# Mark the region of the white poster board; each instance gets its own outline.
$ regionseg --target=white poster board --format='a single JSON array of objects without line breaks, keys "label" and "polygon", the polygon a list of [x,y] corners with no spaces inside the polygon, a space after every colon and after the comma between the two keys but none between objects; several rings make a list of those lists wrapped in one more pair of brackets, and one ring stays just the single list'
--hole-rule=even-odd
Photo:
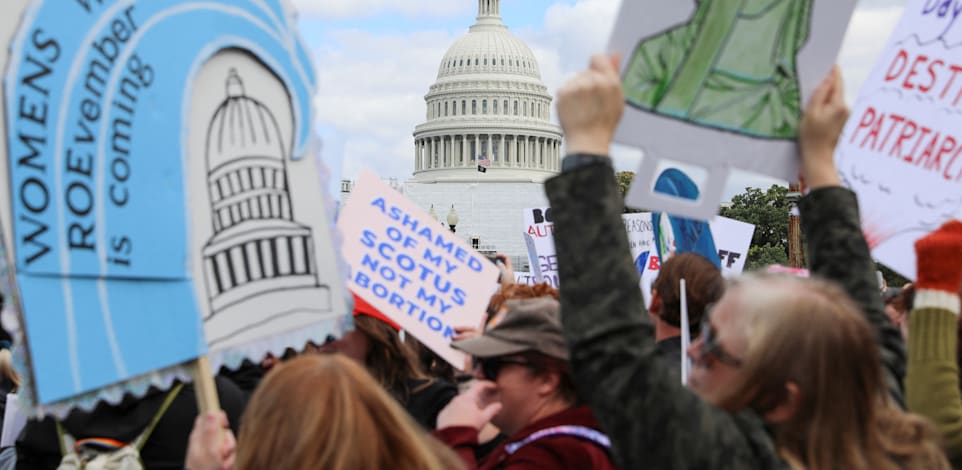
[{"label": "white poster board", "polygon": [[903,17],[853,106],[852,113],[836,152],[836,161],[845,184],[858,194],[864,233],[875,258],[911,280],[916,276],[914,242],[937,228],[948,219],[962,218],[962,118],[958,111],[962,98],[962,80],[957,79],[962,66],[962,24],[957,23],[958,2],[923,0],[909,0],[906,5]]},{"label": "white poster board", "polygon": [[0,448],[5,448],[15,445],[16,440],[25,426],[28,417],[21,407],[18,394],[11,393],[6,395],[6,401],[4,413],[2,430],[0,430]]},{"label": "white poster board", "polygon": [[497,288],[499,269],[448,229],[370,172],[366,171],[360,175],[351,197],[340,213],[338,227],[344,238],[343,253],[351,269],[349,286],[358,295],[457,368],[464,367],[464,354],[450,347],[455,327],[480,324],[491,296]]},{"label": "white poster board", "polygon": [[[709,220],[717,211],[731,167],[792,181],[798,177],[795,139],[801,111],[811,93],[834,63],[856,1],[850,0],[755,0],[740,2],[714,0],[624,0],[609,45],[609,51],[620,53],[627,108],[616,136],[616,142],[644,149],[645,155],[626,200],[629,206],[663,211],[700,220]],[[660,163],[667,159],[701,166],[710,174],[697,201],[665,196],[652,191]]]},{"label": "white poster board", "polygon": [[[709,225],[718,253],[722,274],[726,277],[737,276],[743,272],[748,256],[748,252],[755,229],[754,225],[719,216],[710,220]],[[623,223],[629,242],[632,259],[641,277],[641,284],[646,300],[647,306],[651,286],[659,272],[661,263],[655,247],[651,213],[622,214]],[[554,287],[559,287],[557,257],[553,240],[554,228],[550,208],[533,208],[524,210],[524,217],[527,228],[525,233],[534,239],[541,270],[545,281]],[[515,283],[533,285],[539,283],[534,273],[515,272]]]},{"label": "white poster board", "polygon": [[[748,255],[748,251],[755,231],[754,225],[719,216],[711,220],[709,224],[718,253],[722,275],[727,278],[738,276],[743,272]],[[654,233],[651,220],[651,213],[624,214],[623,217],[631,248],[632,258],[640,274],[641,280],[640,284],[645,297],[646,307],[650,305],[651,288],[659,273],[661,265],[665,260],[660,259],[656,251],[653,237]]]},{"label": "white poster board", "polygon": [[525,209],[523,214],[525,231],[522,235],[526,239],[529,255],[529,261],[531,265],[530,276],[524,277],[515,276],[517,282],[527,284],[536,284],[542,282],[546,282],[553,287],[559,287],[557,259],[553,241],[554,227],[553,220],[551,216],[551,208],[547,207]]}]

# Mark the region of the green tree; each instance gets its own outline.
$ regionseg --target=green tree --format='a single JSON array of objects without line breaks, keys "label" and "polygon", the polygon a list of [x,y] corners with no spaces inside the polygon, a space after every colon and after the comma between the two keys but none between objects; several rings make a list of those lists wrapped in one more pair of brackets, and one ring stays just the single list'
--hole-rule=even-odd
[{"label": "green tree", "polygon": [[902,276],[895,271],[880,263],[876,263],[879,270],[881,271],[888,287],[896,287],[900,288],[907,283],[911,282],[910,280]]},{"label": "green tree", "polygon": [[746,271],[756,270],[771,264],[779,264],[786,265],[788,261],[788,229],[790,204],[787,197],[788,187],[773,185],[766,191],[756,188],[747,188],[744,193],[734,196],[730,204],[722,208],[719,215],[755,225],[755,232],[746,262]]},{"label": "green tree", "polygon": [[[616,178],[622,198],[625,198],[633,180],[635,175],[633,172],[627,171],[624,171],[616,173]],[[643,211],[625,207],[624,213],[638,213]]]}]

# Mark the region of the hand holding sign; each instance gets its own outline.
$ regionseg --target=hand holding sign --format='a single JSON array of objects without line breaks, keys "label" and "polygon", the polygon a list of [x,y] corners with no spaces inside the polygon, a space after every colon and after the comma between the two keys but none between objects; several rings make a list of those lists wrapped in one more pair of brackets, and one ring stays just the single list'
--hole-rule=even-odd
[{"label": "hand holding sign", "polygon": [[615,130],[624,110],[624,99],[618,73],[620,59],[616,56],[597,55],[592,58],[590,68],[569,81],[558,93],[558,109],[559,119],[566,136],[566,147],[569,154],[577,154],[608,155]]},{"label": "hand holding sign", "polygon": [[834,162],[833,155],[843,128],[849,116],[849,111],[844,98],[844,87],[840,71],[836,66],[817,88],[808,104],[801,123],[799,144],[800,148],[802,174],[807,186],[813,189],[821,187],[841,185]]},{"label": "hand holding sign", "polygon": [[915,248],[919,266],[916,287],[920,289],[931,289],[954,293],[958,292],[962,284],[962,222],[955,220],[945,223],[940,229],[915,242]]}]

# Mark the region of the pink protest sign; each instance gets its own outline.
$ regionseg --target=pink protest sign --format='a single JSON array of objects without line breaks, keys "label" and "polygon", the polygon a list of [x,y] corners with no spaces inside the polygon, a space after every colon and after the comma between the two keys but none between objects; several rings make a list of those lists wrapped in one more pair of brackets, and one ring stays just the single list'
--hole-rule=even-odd
[{"label": "pink protest sign", "polygon": [[464,366],[464,355],[449,346],[456,326],[479,326],[490,298],[496,288],[499,274],[497,267],[471,248],[460,238],[370,172],[364,172],[359,179],[354,192],[340,215],[338,226],[344,238],[343,254],[351,269],[349,288],[458,369]]}]

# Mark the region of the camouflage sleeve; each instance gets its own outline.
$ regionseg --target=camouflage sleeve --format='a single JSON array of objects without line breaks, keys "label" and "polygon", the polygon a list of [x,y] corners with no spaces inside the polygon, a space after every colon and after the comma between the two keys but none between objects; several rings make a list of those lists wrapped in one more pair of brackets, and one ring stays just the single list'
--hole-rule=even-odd
[{"label": "camouflage sleeve", "polygon": [[803,232],[808,244],[811,273],[839,283],[862,309],[866,317],[877,331],[886,384],[892,399],[901,407],[905,407],[903,380],[906,369],[906,355],[901,334],[892,324],[885,313],[876,275],[876,267],[861,229],[859,211],[855,193],[840,186],[814,190],[800,201],[801,222]]},{"label": "camouflage sleeve", "polygon": [[571,352],[571,365],[578,389],[612,440],[615,458],[621,468],[771,468],[758,459],[759,447],[770,447],[770,439],[763,435],[759,438],[751,431],[763,431],[761,421],[756,419],[746,426],[743,420],[706,404],[671,377],[665,364],[656,358],[653,326],[643,314],[644,305],[621,216],[624,208],[611,166],[596,164],[565,173],[548,181],[545,188],[553,210],[561,290],[560,297],[563,326]]}]

